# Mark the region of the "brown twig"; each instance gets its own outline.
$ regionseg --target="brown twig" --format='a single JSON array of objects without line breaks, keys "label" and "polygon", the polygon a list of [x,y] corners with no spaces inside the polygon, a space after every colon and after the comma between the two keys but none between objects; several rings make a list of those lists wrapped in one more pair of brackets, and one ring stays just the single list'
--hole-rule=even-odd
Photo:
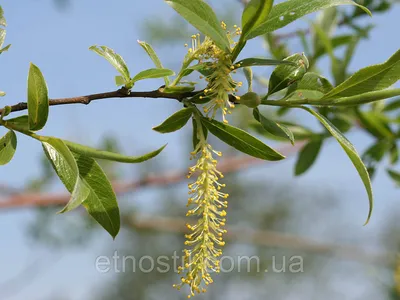
[{"label": "brown twig", "polygon": [[[64,205],[69,201],[70,197],[68,194],[64,193],[49,194],[41,193],[27,193],[14,194],[4,199],[0,199],[0,210],[5,211],[11,209],[41,207]],[[181,170],[179,171],[169,172],[158,175],[149,175],[137,181],[126,181],[114,182],[113,185],[116,194],[121,195],[135,190],[141,188],[152,186],[164,186],[181,183],[186,180],[187,170]],[[222,173],[227,174],[237,172],[253,166],[259,166],[263,161],[259,159],[247,156],[241,156],[239,157],[233,157],[225,158],[219,165],[219,169]],[[302,142],[297,142],[295,146],[287,146],[280,149],[281,153],[287,156],[295,153],[301,148],[303,144]]]},{"label": "brown twig", "polygon": [[[126,88],[121,88],[121,89],[114,91],[75,97],[67,98],[49,99],[49,105],[51,106],[71,104],[83,104],[88,105],[93,101],[98,100],[114,98],[157,98],[174,99],[180,101],[186,98],[190,98],[203,91],[186,92],[182,93],[166,93],[161,91],[161,88],[153,91],[135,92],[124,89]],[[26,102],[22,102],[11,106],[11,112],[21,111],[26,110],[28,106]],[[3,109],[0,109],[0,115],[3,111]]]}]

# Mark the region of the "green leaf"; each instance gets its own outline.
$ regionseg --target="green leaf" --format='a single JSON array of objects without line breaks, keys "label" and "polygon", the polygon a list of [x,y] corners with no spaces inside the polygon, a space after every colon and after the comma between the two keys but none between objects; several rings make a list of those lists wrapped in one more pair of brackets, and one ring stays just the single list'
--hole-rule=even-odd
[{"label": "green leaf", "polygon": [[10,162],[12,159],[15,153],[17,146],[17,138],[14,132],[15,131],[10,130],[7,134],[0,139],[0,165],[4,165]]},{"label": "green leaf", "polygon": [[237,68],[235,69],[253,66],[269,66],[286,65],[297,66],[297,64],[291,61],[285,60],[263,59],[265,58],[248,58],[237,62],[233,65]]},{"label": "green leaf", "polygon": [[297,161],[295,167],[295,175],[298,176],[304,173],[308,170],[309,170],[316,160],[320,151],[323,141],[322,137],[317,139],[313,139],[309,142],[300,150]]},{"label": "green leaf", "polygon": [[266,145],[256,138],[252,136],[246,132],[238,128],[219,122],[215,120],[210,120],[206,118],[202,118],[202,122],[209,131],[214,135],[227,144],[238,150],[251,156],[266,160],[273,161],[281,160],[285,158],[284,156],[273,149]]},{"label": "green leaf", "polygon": [[230,52],[230,43],[228,39],[226,34],[222,28],[220,23],[211,7],[205,2],[201,0],[167,0],[166,2],[178,13],[187,21],[205,35],[212,39],[218,47],[226,52]]},{"label": "green leaf", "polygon": [[18,117],[6,120],[7,124],[11,124],[14,127],[27,131],[29,130],[29,119],[28,115],[24,115]]},{"label": "green leaf", "polygon": [[0,97],[2,97],[6,95],[6,93],[2,91],[0,91]]},{"label": "green leaf", "polygon": [[176,131],[180,129],[184,126],[185,126],[191,117],[193,113],[193,109],[191,108],[183,108],[169,117],[161,124],[157,126],[152,128],[154,130],[160,133],[168,133]]},{"label": "green leaf", "polygon": [[400,50],[398,50],[389,60],[382,64],[375,65],[364,68],[356,72],[348,79],[325,95],[326,99],[334,97],[349,97],[369,92],[382,90],[388,88],[400,79]]},{"label": "green leaf", "polygon": [[155,78],[160,78],[162,77],[175,75],[175,74],[172,70],[168,69],[162,69],[152,68],[143,71],[139,73],[130,80],[134,83],[140,80]]},{"label": "green leaf", "polygon": [[[164,68],[161,62],[154,49],[153,49],[151,45],[143,41],[140,41],[138,40],[139,45],[144,49],[151,59],[155,65],[158,69],[162,69]],[[165,75],[164,80],[165,84],[167,87],[170,83],[169,77]]]},{"label": "green leaf", "polygon": [[393,139],[395,136],[390,127],[385,115],[379,112],[373,111],[363,111],[356,109],[355,111],[361,126],[368,132],[372,135],[380,139],[382,138]]},{"label": "green leaf", "polygon": [[[197,145],[199,144],[200,140],[198,136],[198,127],[197,122],[195,118],[192,118],[193,132],[192,140],[193,142],[193,149],[196,149]],[[204,125],[205,124],[201,124],[203,133],[205,139],[207,139],[208,134],[208,130],[207,129]]]},{"label": "green leaf", "polygon": [[324,77],[319,75],[315,73],[309,72],[304,75],[301,80],[289,86],[288,90],[284,99],[296,100],[297,99],[320,99],[333,88],[332,84]]},{"label": "green leaf", "polygon": [[252,30],[267,20],[273,4],[273,0],[251,0],[247,5],[243,13],[242,18],[242,35],[244,40],[247,40],[247,36],[250,34]]},{"label": "green leaf", "polygon": [[141,156],[127,156],[117,153],[106,151],[100,150],[79,144],[68,141],[63,141],[71,151],[89,157],[124,163],[140,163],[146,161],[155,157],[162,152],[166,145],[155,151],[146,154]]},{"label": "green leaf", "polygon": [[117,199],[112,187],[111,184],[101,168],[95,160],[89,157],[82,155],[74,155],[78,166],[80,177],[85,183],[90,191],[88,197],[82,204],[90,215],[114,238],[116,237],[120,229],[120,214]]},{"label": "green leaf", "polygon": [[126,83],[130,81],[130,74],[127,66],[125,62],[122,57],[118,54],[114,52],[114,50],[105,46],[100,46],[94,45],[89,48],[89,50],[93,51],[107,60],[123,77],[125,82]]},{"label": "green leaf", "polygon": [[195,90],[195,87],[193,86],[167,86],[163,88],[158,89],[164,93],[184,93],[191,92]]},{"label": "green leaf", "polygon": [[[336,7],[331,7],[320,12],[317,16],[315,23],[318,27],[322,29],[330,39],[334,30],[336,29],[338,22],[338,11]],[[320,38],[319,40],[318,34],[313,34],[313,39],[312,39],[314,47],[314,53],[316,53],[321,47],[325,47],[321,44]]]},{"label": "green leaf", "polygon": [[383,110],[385,112],[389,112],[394,110],[398,110],[396,109],[400,108],[400,98],[396,98],[398,99],[395,99],[385,106]]},{"label": "green leaf", "polygon": [[28,78],[28,87],[27,92],[28,104],[29,126],[30,130],[36,131],[42,129],[45,125],[47,121],[48,117],[49,109],[49,102],[47,85],[43,76],[39,68],[31,63],[30,66]]},{"label": "green leaf", "polygon": [[365,166],[354,147],[348,139],[327,119],[323,116],[317,112],[307,107],[300,107],[307,111],[316,117],[325,127],[339,143],[342,147],[352,162],[360,176],[366,189],[368,195],[369,201],[369,211],[367,219],[366,224],[369,222],[372,212],[373,206],[373,196],[371,183],[369,175],[367,170]]},{"label": "green leaf", "polygon": [[295,54],[285,58],[285,61],[295,63],[295,65],[280,65],[275,68],[271,75],[269,82],[269,86],[268,95],[270,95],[282,90],[299,80],[301,80],[307,71],[309,64],[307,58],[302,54]]},{"label": "green leaf", "polygon": [[43,148],[46,155],[60,179],[71,194],[71,198],[68,203],[60,213],[68,212],[80,206],[87,198],[89,196],[90,190],[86,183],[79,177],[79,170],[76,162],[74,156],[62,140],[52,137],[45,137],[42,143]]},{"label": "green leaf", "polygon": [[10,44],[5,47],[1,49],[0,50],[0,54],[6,51],[8,51],[11,46],[11,44]]},{"label": "green leaf", "polygon": [[397,187],[400,187],[400,173],[391,169],[387,169],[387,172],[391,179],[396,183]]},{"label": "green leaf", "polygon": [[80,155],[74,156],[62,140],[51,137],[43,137],[42,145],[46,155],[50,161],[57,174],[67,189],[72,194],[70,201],[60,213],[64,213],[73,210],[82,204],[91,216],[115,238],[119,230],[119,212],[115,195],[110,184],[98,164],[91,158]]},{"label": "green leaf", "polygon": [[277,136],[282,137],[290,141],[293,146],[294,144],[294,136],[292,132],[285,126],[276,122],[265,117],[259,112],[258,108],[255,108],[253,111],[254,118],[261,123],[261,124],[265,130],[272,134]]},{"label": "green leaf", "polygon": [[282,3],[275,5],[272,9],[267,20],[252,30],[247,39],[251,39],[256,37],[276,30],[283,27],[300,18],[306,15],[314,12],[319,10],[340,5],[355,5],[364,9],[370,16],[372,14],[364,7],[350,0],[311,0],[307,1],[301,0],[289,0]]},{"label": "green leaf", "polygon": [[115,76],[115,82],[116,86],[122,86],[126,84],[128,82],[125,82],[125,80],[122,76],[118,75],[119,76]]}]

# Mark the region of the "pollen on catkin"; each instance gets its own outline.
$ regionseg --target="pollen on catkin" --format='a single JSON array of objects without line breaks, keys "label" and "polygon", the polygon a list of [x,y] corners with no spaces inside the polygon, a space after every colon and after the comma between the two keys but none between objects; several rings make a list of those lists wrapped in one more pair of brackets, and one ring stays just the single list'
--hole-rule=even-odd
[{"label": "pollen on catkin", "polygon": [[[225,116],[236,106],[230,100],[230,95],[236,93],[243,83],[237,82],[232,78],[231,74],[236,72],[235,69],[238,68],[232,64],[231,54],[216,46],[214,42],[206,36],[202,42],[199,35],[192,35],[192,46],[188,49],[189,55],[199,61],[199,63],[207,63],[210,72],[205,78],[207,86],[202,97],[206,97],[211,100],[202,108],[209,118],[214,118],[219,110],[222,116],[223,122],[228,123]],[[234,32],[227,31],[226,33],[232,49],[236,44],[234,39],[241,34],[241,29],[234,25]],[[227,26],[224,22],[221,22],[221,27],[226,31]]]},{"label": "pollen on catkin", "polygon": [[229,195],[220,191],[225,185],[217,181],[224,176],[217,169],[217,161],[213,156],[222,156],[221,152],[213,150],[209,144],[205,141],[198,145],[197,149],[192,153],[192,157],[197,158],[197,164],[189,168],[189,178],[196,173],[198,179],[188,185],[189,191],[188,207],[190,207],[186,215],[190,217],[194,216],[198,218],[196,225],[187,224],[186,226],[190,232],[185,235],[186,239],[185,244],[188,248],[183,251],[184,255],[183,260],[183,264],[179,269],[179,273],[185,273],[180,283],[173,286],[179,290],[184,285],[188,285],[190,289],[188,298],[206,291],[206,287],[213,282],[210,272],[220,272],[220,262],[219,258],[222,254],[221,248],[225,243],[221,237],[226,231],[223,227],[225,224],[226,209],[228,204],[226,200]]}]

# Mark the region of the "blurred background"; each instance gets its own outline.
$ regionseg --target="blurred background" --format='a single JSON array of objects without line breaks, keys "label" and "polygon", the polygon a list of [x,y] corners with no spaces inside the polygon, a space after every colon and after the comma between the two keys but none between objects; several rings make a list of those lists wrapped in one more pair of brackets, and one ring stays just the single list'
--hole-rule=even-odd
[{"label": "blurred background", "polygon": [[[125,165],[102,162],[102,166],[115,184],[121,208],[123,229],[114,241],[80,209],[64,215],[55,215],[65,199],[65,190],[43,157],[41,146],[33,140],[21,137],[14,160],[0,170],[0,300],[97,300],[186,299],[186,293],[174,290],[171,284],[179,282],[180,276],[173,272],[141,272],[128,266],[124,271],[99,272],[95,261],[101,256],[112,257],[116,251],[121,256],[145,257],[171,256],[183,249],[183,227],[186,208],[187,182],[183,175],[190,164],[191,138],[190,126],[176,133],[161,135],[150,129],[181,107],[178,102],[164,99],[111,99],[92,103],[88,106],[74,105],[52,107],[48,123],[42,133],[132,155],[139,155],[153,150],[168,142],[168,146],[157,158],[139,165]],[[226,153],[220,165],[226,174],[227,191],[230,195],[227,224],[229,232],[225,256],[258,256],[260,272],[255,266],[248,272],[234,265],[232,271],[214,276],[215,282],[200,299],[335,299],[353,300],[400,299],[395,283],[396,255],[400,246],[400,222],[399,191],[385,173],[385,161],[376,166],[373,184],[376,202],[372,218],[368,226],[363,226],[368,210],[368,200],[363,185],[350,161],[338,144],[331,139],[325,140],[315,163],[309,172],[299,177],[294,176],[294,167],[301,143],[292,146],[276,141],[268,142],[289,156],[284,162],[266,163],[243,156],[212,139],[213,147]],[[153,66],[152,62],[137,43],[138,39],[151,43],[166,67],[177,70],[186,50],[183,46],[196,31],[179,18],[163,1],[26,0],[14,1],[6,0],[2,4],[8,24],[6,44],[12,43],[11,49],[1,55],[0,88],[8,93],[2,100],[2,106],[26,101],[26,79],[30,61],[40,67],[47,81],[51,98],[69,97],[114,90],[114,71],[108,63],[87,49],[94,44],[107,45],[123,56],[133,74]],[[365,1],[374,14],[373,18],[364,17],[353,7],[339,8],[336,31],[328,32],[330,36],[351,35],[356,50],[341,72],[342,78],[331,68],[331,57],[324,52],[310,28],[310,22],[318,22],[323,15],[313,14],[271,35],[251,41],[241,57],[257,56],[281,58],[296,52],[306,52],[314,68],[334,82],[340,83],[351,73],[365,66],[383,62],[400,48],[398,36],[400,6],[393,1]],[[219,15],[229,26],[240,22],[243,0],[209,0]],[[360,152],[364,152],[374,141],[371,136],[355,128],[346,134]],[[316,133],[323,129],[307,115],[297,111],[284,115],[285,120],[300,123]],[[239,106],[230,118],[232,123],[252,131],[248,109]],[[273,68],[258,68],[256,72],[257,83],[255,89],[262,94],[266,89],[265,83]],[[134,87],[138,90],[152,90],[163,84],[160,80],[141,81]],[[289,272],[290,257],[302,257],[303,272]],[[337,47],[334,54],[343,59],[351,46],[350,40]],[[276,111],[265,110],[266,114],[276,115]]]}]

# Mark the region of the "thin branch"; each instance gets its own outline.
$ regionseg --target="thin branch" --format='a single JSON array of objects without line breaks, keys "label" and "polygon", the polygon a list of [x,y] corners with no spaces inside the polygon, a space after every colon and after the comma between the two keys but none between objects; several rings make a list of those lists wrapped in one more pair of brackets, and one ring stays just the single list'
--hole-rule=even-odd
[{"label": "thin branch", "polygon": [[[157,98],[174,99],[180,101],[184,100],[183,99],[192,97],[203,91],[199,91],[180,93],[166,93],[161,91],[161,88],[157,90],[151,91],[137,92],[126,90],[125,88],[121,88],[121,89],[114,91],[75,97],[67,98],[49,99],[49,105],[51,106],[73,104],[83,104],[88,105],[93,101],[105,99],[116,98]],[[28,106],[26,102],[22,102],[11,106],[11,112],[21,111],[26,110]],[[0,109],[0,115],[3,111],[3,109]]]},{"label": "thin branch", "polygon": [[[228,226],[226,238],[235,242],[247,244],[282,248],[324,255],[332,255],[344,259],[371,264],[378,264],[387,266],[393,264],[396,258],[396,253],[380,252],[375,252],[367,251],[363,248],[352,245],[342,245],[323,243],[306,238],[288,234],[281,233],[269,230],[257,230],[235,226]],[[127,224],[135,228],[149,230],[178,233],[185,233],[188,231],[185,225],[188,220],[177,218],[168,218],[157,216],[132,216],[124,219]]]},{"label": "thin branch", "polygon": [[[31,193],[24,193],[12,195],[4,199],[0,199],[0,211],[6,211],[11,209],[42,207],[64,205],[69,201],[70,195],[63,193],[55,193],[51,194],[39,193]],[[181,183],[186,181],[187,170],[180,170],[157,175],[149,175],[137,181],[126,181],[114,182],[113,185],[116,194],[121,195],[134,191],[140,188],[148,187],[152,186],[156,187],[165,186]],[[225,174],[233,173],[244,170],[248,168],[262,165],[261,162],[266,162],[259,159],[247,156],[242,156],[238,157],[233,157],[225,158],[219,165],[219,170]],[[294,154],[305,144],[299,141],[295,146],[287,146],[280,149],[281,153],[287,156]]]}]

